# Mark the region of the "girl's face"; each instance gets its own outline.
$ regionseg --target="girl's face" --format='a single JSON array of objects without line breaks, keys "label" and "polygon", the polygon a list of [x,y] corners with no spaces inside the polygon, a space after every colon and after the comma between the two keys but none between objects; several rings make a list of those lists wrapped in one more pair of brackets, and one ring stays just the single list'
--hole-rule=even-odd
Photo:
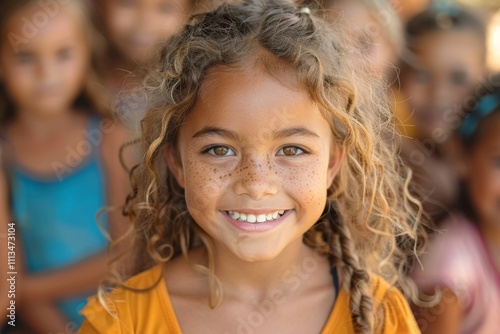
[{"label": "girl's face", "polygon": [[389,29],[378,21],[373,10],[371,10],[364,4],[360,1],[336,1],[326,9],[330,10],[328,20],[337,25],[339,21],[347,23],[350,40],[354,40],[363,58],[358,60],[360,66],[366,66],[368,70],[382,78],[392,74],[393,65],[397,60],[397,56],[396,51],[391,44],[389,37],[386,32]]},{"label": "girl's face", "polygon": [[319,218],[325,206],[327,189],[331,184],[341,162],[341,151],[333,145],[333,135],[329,124],[306,92],[297,85],[286,85],[261,70],[246,68],[216,68],[205,79],[198,99],[184,124],[180,128],[176,153],[169,151],[167,160],[170,168],[180,185],[184,188],[188,210],[196,222],[213,240],[217,251],[231,254],[244,261],[260,261],[272,259],[288,247],[301,245],[301,237]]},{"label": "girl's face", "polygon": [[486,122],[483,121],[480,128],[481,136],[470,152],[466,155],[467,171],[466,180],[470,198],[475,211],[482,223],[493,223],[500,227],[497,222],[500,222],[500,112],[495,112],[497,113],[488,118]]},{"label": "girl's face", "polygon": [[25,23],[32,17],[43,10],[37,5],[33,5],[17,11],[4,25],[4,34],[1,41],[0,58],[0,79],[17,109],[44,117],[51,117],[62,112],[66,112],[82,89],[89,60],[89,52],[86,39],[82,29],[79,25],[80,20],[75,17],[74,8],[68,8],[69,5],[61,5],[57,14],[49,18],[45,24],[28,29]]},{"label": "girl's face", "polygon": [[461,110],[467,97],[477,85],[484,70],[484,56],[480,50],[484,48],[475,32],[462,29],[456,29],[443,32],[430,32],[415,39],[414,43],[410,46],[415,57],[414,62],[402,76],[402,87],[408,98],[408,102],[411,108],[413,120],[421,137],[428,138],[441,137],[441,133],[448,133],[455,121],[454,115]]},{"label": "girl's face", "polygon": [[105,0],[103,4],[104,6],[104,20],[111,41],[121,54],[122,57],[128,61],[135,62],[142,62],[146,60],[152,47],[159,42],[167,39],[179,30],[185,22],[189,14],[191,7],[191,0]]}]

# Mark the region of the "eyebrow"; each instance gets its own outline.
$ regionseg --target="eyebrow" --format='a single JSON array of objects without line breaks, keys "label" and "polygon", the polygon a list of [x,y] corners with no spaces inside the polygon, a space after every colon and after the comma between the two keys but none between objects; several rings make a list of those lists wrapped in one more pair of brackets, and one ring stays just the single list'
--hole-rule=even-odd
[{"label": "eyebrow", "polygon": [[[236,141],[240,141],[240,138],[237,133],[226,129],[215,127],[207,126],[202,129],[194,134],[192,138],[197,138],[207,136],[215,135],[231,139]],[[293,127],[289,128],[280,130],[273,135],[273,140],[279,139],[283,139],[289,137],[296,136],[311,137],[320,138],[320,136],[314,132],[304,127]]]}]

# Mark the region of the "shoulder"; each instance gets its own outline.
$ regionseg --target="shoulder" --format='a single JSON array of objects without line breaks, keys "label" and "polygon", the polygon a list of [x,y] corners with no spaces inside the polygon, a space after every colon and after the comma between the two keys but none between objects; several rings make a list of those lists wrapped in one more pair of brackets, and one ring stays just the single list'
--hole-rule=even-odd
[{"label": "shoulder", "polygon": [[[407,334],[420,333],[416,322],[407,302],[399,290],[389,284],[379,276],[373,275],[371,282],[371,290],[374,301],[374,307],[378,314],[382,316],[383,323],[378,326],[381,330],[376,333],[389,334],[398,334],[403,333]],[[352,322],[352,314],[350,310],[349,297],[349,293],[344,289],[342,289],[333,311],[332,315],[323,332],[324,333],[340,332],[343,333],[354,333]]]},{"label": "shoulder", "polygon": [[462,216],[458,215],[454,215],[443,223],[440,230],[431,239],[430,244],[426,252],[422,257],[422,268],[417,267],[412,275],[418,285],[424,288],[428,285],[432,286],[441,285],[448,285],[454,282],[464,286],[471,278],[471,274],[481,261],[481,256],[478,254],[480,246],[478,242],[477,233],[472,223]]},{"label": "shoulder", "polygon": [[158,321],[161,317],[155,316],[155,312],[160,312],[163,308],[159,294],[163,283],[163,279],[162,266],[156,266],[133,277],[125,282],[124,287],[117,288],[101,297],[95,296],[89,298],[88,303],[81,313],[85,317],[85,321],[79,333],[133,333],[141,323],[148,323],[151,319],[145,319],[147,314]]},{"label": "shoulder", "polygon": [[372,280],[372,289],[375,301],[375,308],[377,309],[381,308],[382,313],[384,317],[383,332],[384,334],[397,333],[420,333],[418,327],[408,303],[402,294],[397,288],[392,286],[379,276],[374,276]]}]

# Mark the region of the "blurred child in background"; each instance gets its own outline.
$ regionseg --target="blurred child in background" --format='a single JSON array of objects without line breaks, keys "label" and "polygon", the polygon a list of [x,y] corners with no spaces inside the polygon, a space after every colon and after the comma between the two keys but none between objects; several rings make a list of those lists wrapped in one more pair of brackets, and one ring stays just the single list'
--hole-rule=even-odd
[{"label": "blurred child in background", "polygon": [[459,175],[464,184],[462,197],[459,203],[460,213],[449,218],[443,225],[444,233],[435,236],[427,255],[423,258],[423,270],[417,268],[414,274],[415,280],[424,292],[433,293],[435,288],[443,289],[441,303],[433,308],[422,308],[415,314],[419,325],[424,333],[475,334],[497,333],[500,316],[500,75],[492,78],[480,91],[481,97],[475,99],[474,107],[459,129],[456,141],[460,149]]},{"label": "blurred child in background", "polygon": [[[17,226],[17,259],[18,273],[16,302],[18,315],[29,328],[30,333],[68,332],[77,328],[81,321],[80,310],[85,304],[87,295],[93,293],[102,277],[108,272],[108,257],[105,253],[107,242],[96,221],[96,213],[106,205],[123,204],[128,188],[127,176],[119,164],[118,150],[128,135],[110,119],[99,94],[103,90],[96,73],[97,56],[91,47],[97,44],[84,1],[44,2],[29,0],[2,1],[0,13],[1,33],[0,56],[0,77],[2,128],[1,135],[11,186],[9,190],[12,214]],[[104,227],[107,219],[111,223],[108,227],[111,234],[117,235],[122,212],[114,212],[103,218]]]},{"label": "blurred child in background", "polygon": [[315,7],[319,4],[322,12],[327,20],[335,24],[343,24],[349,40],[357,46],[362,57],[359,63],[360,66],[366,66],[367,70],[377,75],[378,78],[392,79],[395,75],[394,69],[403,45],[402,25],[394,10],[388,1],[364,0],[356,0],[352,1],[344,0],[323,0],[321,1],[307,0],[302,3],[308,6]]},{"label": "blurred child in background", "polygon": [[347,33],[346,36],[350,43],[354,43],[359,51],[359,66],[366,67],[368,73],[372,74],[374,79],[387,84],[389,101],[395,114],[397,129],[405,136],[414,137],[414,128],[410,121],[410,113],[400,91],[398,76],[397,64],[404,45],[403,28],[398,13],[399,8],[394,8],[388,0],[355,0],[351,1],[343,0],[324,0],[318,2],[314,0],[306,0],[303,4],[314,7],[319,4],[324,15],[329,22],[343,24]]},{"label": "blurred child in background", "polygon": [[414,170],[415,177],[414,188],[423,197],[426,211],[437,221],[446,213],[453,202],[457,192],[457,181],[448,161],[446,144],[452,130],[458,126],[460,121],[457,115],[461,109],[469,103],[468,99],[473,92],[473,88],[479,83],[485,70],[485,29],[482,21],[466,10],[452,7],[443,10],[430,9],[419,14],[409,21],[406,28],[408,52],[405,56],[401,74],[401,84],[412,113],[411,121],[415,126],[415,139],[404,140],[402,147],[402,155],[409,167]]},{"label": "blurred child in background", "polygon": [[109,93],[112,101],[113,110],[124,123],[132,129],[139,130],[139,123],[146,109],[146,102],[139,87],[142,79],[141,68],[151,60],[151,53],[158,43],[167,39],[179,31],[186,22],[195,4],[195,0],[104,0],[95,2],[100,14],[101,26],[109,44],[106,73]]}]

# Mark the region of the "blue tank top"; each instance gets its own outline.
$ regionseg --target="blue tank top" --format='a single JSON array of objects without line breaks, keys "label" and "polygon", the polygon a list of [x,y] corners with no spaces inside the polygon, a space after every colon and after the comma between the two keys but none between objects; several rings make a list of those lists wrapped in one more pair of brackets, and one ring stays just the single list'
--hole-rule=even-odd
[{"label": "blue tank top", "polygon": [[[82,157],[82,163],[69,172],[64,174],[61,179],[42,179],[30,174],[15,164],[11,168],[11,191],[12,209],[16,224],[22,240],[27,270],[32,273],[39,273],[64,267],[85,259],[106,249],[108,243],[97,223],[96,215],[100,209],[106,206],[106,196],[104,175],[100,159],[100,146],[89,141],[88,143],[92,148],[86,157]],[[60,302],[59,307],[69,320],[79,327],[83,318],[78,312],[85,306],[87,297],[96,293],[90,290],[88,294]],[[90,118],[88,132],[98,129],[98,119]],[[105,214],[99,218],[106,228]]]}]

